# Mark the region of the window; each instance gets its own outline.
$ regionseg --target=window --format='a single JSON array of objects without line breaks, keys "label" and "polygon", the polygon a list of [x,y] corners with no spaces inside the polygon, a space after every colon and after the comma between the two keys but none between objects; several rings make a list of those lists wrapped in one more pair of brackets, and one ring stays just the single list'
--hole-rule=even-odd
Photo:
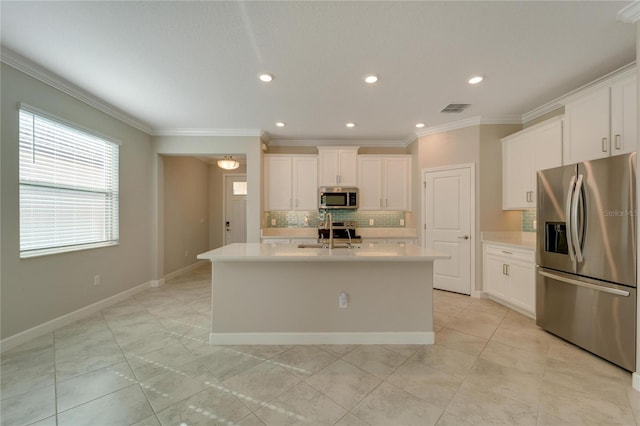
[{"label": "window", "polygon": [[247,195],[247,182],[245,181],[237,181],[233,182],[233,195]]},{"label": "window", "polygon": [[20,226],[20,254],[21,258],[118,244],[118,211],[119,207],[118,182],[119,146],[105,139],[70,126],[35,109],[20,104],[19,144]]}]

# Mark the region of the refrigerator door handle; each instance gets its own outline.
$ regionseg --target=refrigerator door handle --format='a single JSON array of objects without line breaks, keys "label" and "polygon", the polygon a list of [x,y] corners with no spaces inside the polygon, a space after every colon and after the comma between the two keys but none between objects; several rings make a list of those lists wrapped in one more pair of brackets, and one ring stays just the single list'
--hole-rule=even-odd
[{"label": "refrigerator door handle", "polygon": [[566,222],[566,234],[568,251],[571,261],[575,261],[575,258],[571,225],[571,210],[572,200],[574,192],[574,188],[576,180],[576,176],[572,175],[570,182],[566,202],[565,212]]},{"label": "refrigerator door handle", "polygon": [[573,279],[542,271],[538,271],[539,274],[543,276],[570,284],[591,289],[594,290],[612,294],[625,297],[627,297],[631,294],[627,291],[617,289],[588,283]]},{"label": "refrigerator door handle", "polygon": [[572,239],[574,246],[574,250],[576,259],[579,263],[584,261],[581,245],[579,238],[578,227],[578,204],[582,196],[582,187],[584,175],[580,174],[577,179],[572,199],[571,208],[571,229]]}]

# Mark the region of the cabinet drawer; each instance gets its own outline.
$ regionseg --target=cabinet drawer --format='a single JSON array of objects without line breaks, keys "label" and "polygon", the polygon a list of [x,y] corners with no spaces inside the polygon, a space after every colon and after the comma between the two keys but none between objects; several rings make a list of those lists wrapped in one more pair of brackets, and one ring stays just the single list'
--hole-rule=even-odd
[{"label": "cabinet drawer", "polygon": [[527,250],[514,248],[513,247],[505,246],[489,245],[485,244],[484,251],[489,254],[502,257],[506,259],[520,260],[524,261],[533,262],[535,261],[535,252]]}]

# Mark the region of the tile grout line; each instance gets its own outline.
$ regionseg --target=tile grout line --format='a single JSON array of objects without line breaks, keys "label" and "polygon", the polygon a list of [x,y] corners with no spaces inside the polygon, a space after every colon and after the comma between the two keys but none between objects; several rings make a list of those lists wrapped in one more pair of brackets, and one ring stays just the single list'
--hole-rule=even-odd
[{"label": "tile grout line", "polygon": [[[137,378],[136,374],[129,361],[112,328],[110,323],[106,318],[101,309],[100,314],[107,326],[113,337],[115,342],[119,349],[121,353],[123,358],[132,374]],[[157,416],[156,412],[147,395],[141,385],[139,381],[136,381],[146,401],[158,423],[161,424],[161,423]],[[117,391],[111,392],[100,397],[112,394],[119,391],[118,389]],[[144,310],[148,312],[143,305]],[[110,365],[115,365],[114,363]],[[132,299],[133,297],[128,298]]]},{"label": "tile grout line", "polygon": [[54,378],[54,412],[56,422],[56,426],[58,426],[58,394],[57,396],[58,388],[57,372],[56,355],[56,342],[55,329],[52,333],[53,343],[53,356]]}]

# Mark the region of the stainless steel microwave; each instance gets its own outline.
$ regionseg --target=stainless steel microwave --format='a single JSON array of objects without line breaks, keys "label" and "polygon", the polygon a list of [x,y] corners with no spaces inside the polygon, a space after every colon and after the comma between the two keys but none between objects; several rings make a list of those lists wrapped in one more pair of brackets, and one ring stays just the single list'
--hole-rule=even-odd
[{"label": "stainless steel microwave", "polygon": [[358,189],[354,187],[319,187],[319,209],[358,209]]}]

